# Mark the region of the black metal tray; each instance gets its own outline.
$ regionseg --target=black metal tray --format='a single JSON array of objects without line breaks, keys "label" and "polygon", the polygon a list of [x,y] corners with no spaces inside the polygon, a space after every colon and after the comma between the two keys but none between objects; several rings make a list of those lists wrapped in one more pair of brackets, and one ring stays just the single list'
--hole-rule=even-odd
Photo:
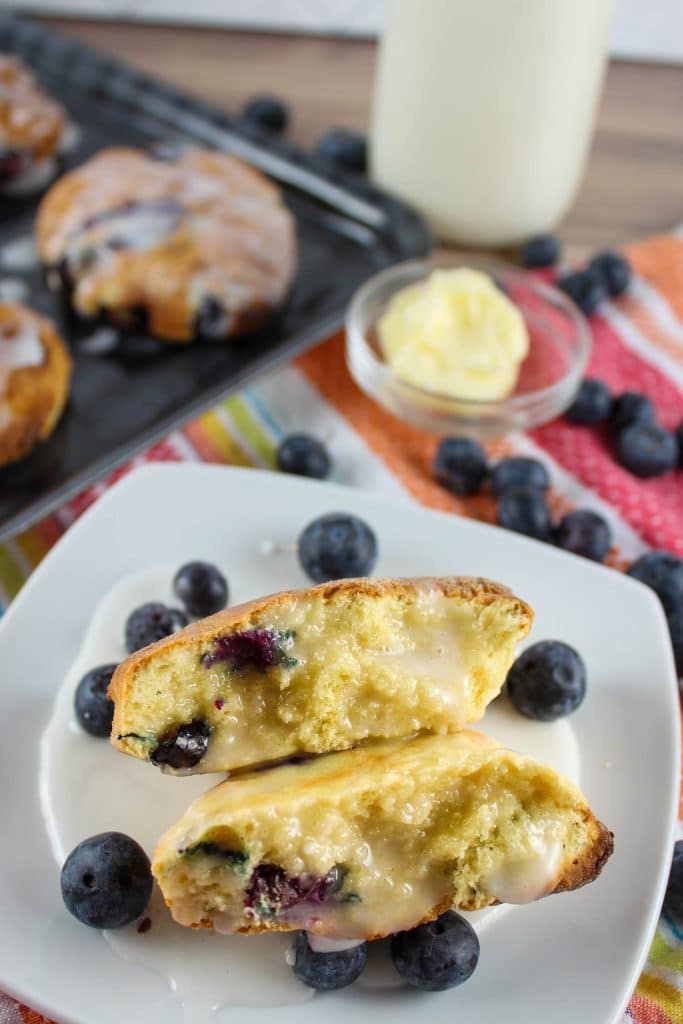
[{"label": "black metal tray", "polygon": [[[240,343],[167,346],[153,360],[138,364],[123,356],[145,337],[128,339],[129,348],[98,354],[88,350],[85,328],[77,324],[46,286],[42,269],[36,266],[22,273],[0,269],[0,278],[21,276],[29,287],[26,303],[54,318],[72,347],[75,369],[70,403],[53,437],[25,461],[0,471],[0,538],[23,529],[183,421],[194,416],[257,375],[321,339],[340,325],[351,292],[368,276],[392,262],[427,253],[432,245],[429,231],[415,213],[359,177],[334,170],[282,140],[268,138],[204,102],[40,26],[0,13],[0,52],[14,52],[29,65],[48,92],[62,102],[81,134],[77,146],[63,157],[64,169],[77,165],[103,147],[113,144],[144,146],[161,141],[190,142],[228,150],[258,166],[281,185],[286,202],[297,218],[300,250],[297,277],[286,306],[268,328]],[[0,250],[11,240],[30,235],[39,197],[0,199]]]}]

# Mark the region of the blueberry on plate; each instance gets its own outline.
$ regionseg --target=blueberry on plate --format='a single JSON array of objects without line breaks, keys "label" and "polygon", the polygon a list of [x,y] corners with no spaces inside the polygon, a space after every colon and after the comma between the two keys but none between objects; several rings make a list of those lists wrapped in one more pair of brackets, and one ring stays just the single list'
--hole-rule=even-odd
[{"label": "blueberry on plate", "polygon": [[296,934],[295,943],[293,972],[299,981],[315,990],[334,990],[348,986],[358,978],[364,969],[367,958],[367,946],[365,942],[348,949],[331,952],[315,952],[311,949],[305,931]]},{"label": "blueberry on plate", "polygon": [[344,169],[359,173],[365,173],[367,166],[367,144],[365,136],[359,132],[343,128],[332,128],[322,136],[318,143],[316,151],[318,155],[327,161]]},{"label": "blueberry on plate", "polygon": [[153,883],[149,859],[143,849],[131,838],[119,832],[105,832],[82,841],[67,857],[61,872],[61,888],[63,900],[69,912],[81,922],[91,927],[104,929],[117,928],[132,922],[144,912],[150,898]]},{"label": "blueberry on plate", "polygon": [[173,633],[187,624],[187,619],[182,612],[177,609],[172,609],[159,602],[149,602],[134,610],[129,616],[125,625],[125,644],[128,652],[132,653]]},{"label": "blueberry on plate", "polygon": [[609,417],[609,427],[616,436],[627,427],[634,423],[654,423],[656,419],[655,408],[650,398],[638,392],[628,391],[617,396],[614,400]]},{"label": "blueberry on plate", "polygon": [[586,509],[576,509],[566,514],[555,527],[555,542],[560,548],[585,557],[598,562],[602,562],[610,549],[612,541],[611,529],[605,519],[597,513]]},{"label": "blueberry on plate", "polygon": [[468,922],[454,911],[448,911],[433,921],[419,926],[411,930],[394,934],[391,939],[391,957],[396,970],[411,986],[426,991],[440,991],[458,986],[469,979],[478,964],[480,946],[476,933]]},{"label": "blueberry on plate", "polygon": [[683,607],[668,616],[668,624],[673,651],[676,669],[678,676],[683,678]]},{"label": "blueberry on plate", "polygon": [[627,574],[643,583],[655,591],[667,613],[671,614],[683,609],[683,561],[675,555],[664,551],[651,551],[639,557],[629,568]]},{"label": "blueberry on plate", "polygon": [[298,545],[299,560],[305,572],[316,582],[352,577],[367,576],[373,569],[377,556],[377,539],[371,528],[356,516],[343,513],[331,513],[313,520],[300,535]]},{"label": "blueberry on plate", "polygon": [[565,716],[576,710],[584,700],[586,689],[586,669],[582,658],[571,646],[558,641],[542,641],[527,648],[515,661],[509,671],[506,681],[507,694],[514,707],[525,716],[540,721],[552,721]]},{"label": "blueberry on plate", "polygon": [[559,241],[554,235],[542,235],[531,239],[524,243],[521,249],[521,258],[523,266],[530,268],[541,268],[553,266],[560,260],[561,246]]},{"label": "blueberry on plate", "polygon": [[477,491],[487,475],[487,464],[486,455],[480,444],[466,437],[450,437],[441,441],[436,452],[433,466],[435,478],[446,488],[457,495],[470,495]]},{"label": "blueberry on plate", "polygon": [[110,735],[114,711],[114,704],[107,694],[108,687],[117,665],[113,664],[106,664],[90,670],[80,681],[77,687],[74,698],[74,707],[76,716],[79,723],[86,732],[93,736],[100,737],[106,737]]},{"label": "blueberry on plate", "polygon": [[550,478],[546,467],[538,460],[527,457],[510,457],[499,462],[491,471],[491,487],[494,494],[499,497],[507,490],[520,487],[535,489],[543,493],[550,487]]},{"label": "blueberry on plate", "polygon": [[586,378],[582,381],[572,405],[565,411],[565,417],[570,423],[580,425],[594,425],[603,421],[609,417],[612,404],[612,399],[608,388],[601,380],[594,378]]},{"label": "blueberry on plate", "polygon": [[589,269],[598,275],[603,282],[610,296],[619,296],[627,290],[631,279],[631,268],[629,262],[618,252],[608,250],[599,253],[590,260]]},{"label": "blueberry on plate", "polygon": [[552,536],[552,523],[551,516],[543,495],[540,491],[534,488],[519,488],[507,489],[499,499],[497,510],[497,522],[500,526],[542,541],[549,541]]},{"label": "blueberry on plate", "polygon": [[285,103],[275,95],[269,94],[264,94],[253,97],[247,101],[242,110],[242,117],[247,121],[257,125],[267,131],[275,134],[283,132],[286,127],[289,117],[289,112]]},{"label": "blueberry on plate", "polygon": [[226,579],[215,565],[202,561],[192,561],[182,566],[177,572],[173,581],[173,589],[176,596],[190,615],[199,618],[211,615],[226,607],[228,600],[228,587]]},{"label": "blueberry on plate", "polygon": [[593,315],[607,296],[607,289],[601,278],[592,270],[582,270],[570,273],[560,278],[556,286],[571,299],[586,316]]},{"label": "blueberry on plate", "polygon": [[617,437],[616,448],[616,456],[619,463],[633,474],[641,478],[649,478],[661,475],[670,471],[676,467],[679,457],[679,448],[676,436],[658,424],[636,422],[622,430]]},{"label": "blueberry on plate", "polygon": [[670,873],[664,900],[664,910],[679,923],[683,924],[683,840],[675,841]]},{"label": "blueberry on plate", "polygon": [[331,459],[324,444],[310,435],[302,433],[288,435],[280,442],[276,455],[276,465],[279,470],[288,473],[318,479],[324,479],[329,475],[331,467]]}]

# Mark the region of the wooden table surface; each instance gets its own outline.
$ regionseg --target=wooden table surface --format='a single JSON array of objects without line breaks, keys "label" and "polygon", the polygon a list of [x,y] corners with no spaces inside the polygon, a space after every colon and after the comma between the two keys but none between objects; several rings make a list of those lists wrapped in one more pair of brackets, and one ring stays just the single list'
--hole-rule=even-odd
[{"label": "wooden table surface", "polygon": [[[236,112],[246,98],[258,92],[273,91],[287,100],[292,112],[291,139],[308,146],[331,124],[366,129],[371,99],[376,48],[373,42],[199,29],[68,21],[52,22],[57,28],[83,41],[205,97],[229,111]],[[578,198],[559,231],[569,258],[580,258],[596,248],[618,244],[683,223],[683,67],[613,62],[610,66],[587,170]]]}]

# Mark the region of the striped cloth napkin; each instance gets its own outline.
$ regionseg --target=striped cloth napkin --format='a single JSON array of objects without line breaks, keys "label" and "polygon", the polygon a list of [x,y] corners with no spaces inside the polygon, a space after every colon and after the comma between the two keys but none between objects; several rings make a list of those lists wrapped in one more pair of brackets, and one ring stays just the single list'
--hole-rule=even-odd
[{"label": "striped cloth napkin", "polygon": [[[430,469],[436,443],[435,439],[392,418],[369,400],[354,386],[345,368],[342,336],[337,335],[242,393],[227,400],[73,500],[49,518],[0,547],[0,609],[7,606],[33,568],[71,523],[109,486],[133,467],[147,461],[199,460],[248,466],[273,467],[275,447],[284,434],[301,429],[327,440],[335,461],[334,479],[364,489],[402,497],[408,495],[427,506],[488,521],[495,519],[493,499],[486,495],[459,499],[435,483]],[[490,445],[492,459],[515,452],[532,455],[547,464],[553,481],[551,505],[557,517],[576,505],[595,509],[611,522],[615,544],[608,561],[619,570],[649,548],[665,548],[683,557],[683,470],[649,481],[639,481],[614,463],[605,437],[600,431],[572,426],[560,419],[523,436]],[[614,392],[633,388],[651,396],[662,422],[671,429],[683,420],[683,228],[676,232],[651,238],[626,250],[637,274],[628,296],[607,305],[592,320],[595,345],[589,373],[603,378]],[[683,932],[663,916],[645,968],[621,1024],[683,1024]],[[46,1024],[43,1017],[0,993],[0,1024]]]}]

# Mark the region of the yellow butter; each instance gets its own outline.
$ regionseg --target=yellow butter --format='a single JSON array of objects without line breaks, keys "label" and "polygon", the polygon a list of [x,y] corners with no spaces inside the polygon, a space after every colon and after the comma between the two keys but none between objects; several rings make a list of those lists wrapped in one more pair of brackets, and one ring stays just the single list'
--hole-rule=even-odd
[{"label": "yellow butter", "polygon": [[405,288],[393,296],[377,325],[379,342],[385,358],[397,377],[424,389],[457,397],[484,400],[502,399],[514,390],[522,362],[528,353],[529,339],[524,319],[517,308],[485,273],[466,268],[436,270],[425,280]]}]

